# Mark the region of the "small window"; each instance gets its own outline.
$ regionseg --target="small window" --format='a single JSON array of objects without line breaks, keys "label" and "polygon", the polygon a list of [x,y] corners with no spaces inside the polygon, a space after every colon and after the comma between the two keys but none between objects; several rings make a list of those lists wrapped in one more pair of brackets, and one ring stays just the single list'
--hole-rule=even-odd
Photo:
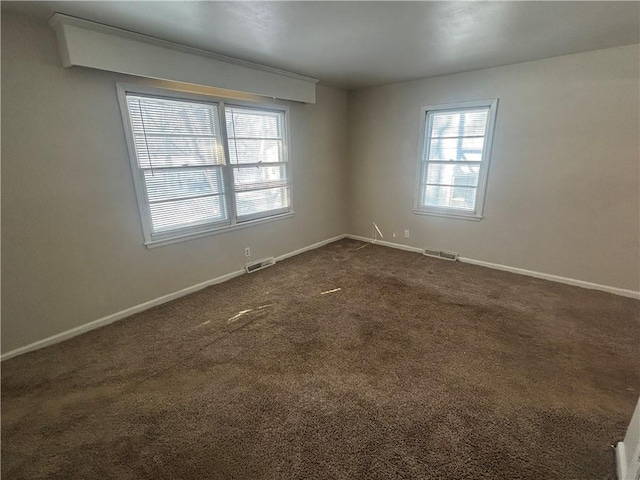
[{"label": "small window", "polygon": [[424,136],[421,146],[422,155],[419,162],[415,212],[419,213],[475,219],[482,218],[484,194],[486,186],[497,100],[469,103],[423,108]]},{"label": "small window", "polygon": [[119,90],[132,158],[132,165],[146,245],[162,243],[180,238],[233,228],[250,222],[291,213],[289,164],[287,155],[286,108],[277,106],[251,106],[228,104],[223,100],[191,97],[180,98],[173,92],[119,86]]}]

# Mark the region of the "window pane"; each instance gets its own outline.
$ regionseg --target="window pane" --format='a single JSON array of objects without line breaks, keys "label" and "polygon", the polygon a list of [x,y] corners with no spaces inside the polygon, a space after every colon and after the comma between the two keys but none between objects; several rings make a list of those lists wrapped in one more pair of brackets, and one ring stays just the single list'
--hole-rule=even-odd
[{"label": "window pane", "polygon": [[145,171],[144,176],[148,198],[150,202],[202,195],[219,194],[224,192],[221,167],[214,167],[210,169],[189,169]]},{"label": "window pane", "polygon": [[432,120],[432,126],[431,137],[451,137],[474,136],[484,136],[488,117],[489,109],[485,108],[484,109],[470,110],[459,112],[430,113]]},{"label": "window pane", "polygon": [[480,164],[436,164],[432,163],[424,166],[425,174],[422,183],[429,184],[453,185],[460,186],[477,186],[480,168]]},{"label": "window pane", "polygon": [[423,205],[438,207],[446,207],[473,211],[475,207],[475,201],[477,189],[472,187],[455,187],[433,186],[422,186],[423,196]]},{"label": "window pane", "polygon": [[265,138],[278,139],[282,138],[282,129],[284,116],[281,112],[273,111],[265,111],[236,107],[226,107],[225,112],[228,137],[253,138]]},{"label": "window pane", "polygon": [[229,146],[230,162],[235,164],[242,163],[281,162],[286,161],[283,146],[284,113],[279,111],[266,111],[236,107],[225,107],[225,113]]},{"label": "window pane", "polygon": [[481,161],[484,142],[484,138],[451,138],[447,139],[432,139],[430,145],[428,159],[438,161]]},{"label": "window pane", "polygon": [[171,201],[160,203],[150,205],[151,216],[154,233],[203,224],[227,220],[226,208],[223,196],[211,196],[185,200]]},{"label": "window pane", "polygon": [[241,191],[236,194],[236,201],[238,216],[245,216],[289,207],[290,203],[289,198],[289,189],[285,187],[251,191]]},{"label": "window pane", "polygon": [[253,163],[266,163],[281,162],[285,160],[284,157],[281,140],[233,139],[229,138],[229,151],[230,161],[232,164]]},{"label": "window pane", "polygon": [[275,210],[287,209],[290,205],[287,171],[285,165],[267,165],[275,163],[284,163],[286,159],[284,148],[284,113],[280,111],[258,110],[232,106],[225,108],[226,125],[229,138],[229,151],[230,163],[234,165],[263,164],[233,169],[234,187],[236,194],[237,217],[254,215]]},{"label": "window pane", "polygon": [[287,183],[286,167],[283,165],[278,166],[242,167],[234,169],[234,186],[236,190],[263,188],[279,186]]},{"label": "window pane", "polygon": [[219,136],[217,106],[213,104],[204,104],[193,102],[154,98],[132,95],[127,95],[127,101],[133,130],[135,135],[198,135]]},{"label": "window pane", "polygon": [[224,164],[224,154],[220,137],[217,105],[140,96],[127,95],[127,103],[138,163],[141,168],[151,168]]}]

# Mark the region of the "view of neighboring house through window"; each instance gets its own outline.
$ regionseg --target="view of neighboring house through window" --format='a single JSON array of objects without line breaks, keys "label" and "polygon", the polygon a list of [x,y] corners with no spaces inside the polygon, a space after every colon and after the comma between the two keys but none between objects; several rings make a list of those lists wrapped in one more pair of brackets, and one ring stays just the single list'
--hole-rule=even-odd
[{"label": "view of neighboring house through window", "polygon": [[124,107],[123,114],[130,130],[128,138],[132,155],[132,164],[146,244],[223,229],[248,221],[289,213],[291,209],[289,176],[286,139],[286,108],[276,106],[258,106],[230,105],[221,100],[177,98],[156,93],[134,91],[120,87]]},{"label": "view of neighboring house through window", "polygon": [[419,182],[416,205],[416,213],[430,213],[457,216],[480,217],[482,213],[482,202],[486,183],[491,139],[497,101],[476,102],[454,106],[432,107],[426,108],[424,112],[425,125],[423,151],[419,166]]}]

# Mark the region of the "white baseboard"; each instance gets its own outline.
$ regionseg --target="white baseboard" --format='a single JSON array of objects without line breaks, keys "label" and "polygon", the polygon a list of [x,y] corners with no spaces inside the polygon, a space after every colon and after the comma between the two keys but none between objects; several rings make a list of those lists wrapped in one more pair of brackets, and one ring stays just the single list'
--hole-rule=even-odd
[{"label": "white baseboard", "polygon": [[10,358],[54,344],[58,343],[84,333],[101,327],[162,304],[205,288],[215,284],[221,283],[246,273],[244,268],[215,278],[154,299],[101,318],[60,333],[4,353],[0,357],[0,362]]},{"label": "white baseboard", "polygon": [[626,456],[625,445],[623,441],[617,443],[615,450],[616,452],[616,468],[618,480],[627,480],[627,463]]},{"label": "white baseboard", "polygon": [[382,240],[376,240],[374,241],[370,238],[354,235],[348,234],[344,237],[365,242],[372,243],[392,248],[413,252],[418,253],[424,253],[424,249],[419,249],[421,248],[400,244],[386,241]]},{"label": "white baseboard", "polygon": [[[180,290],[143,303],[101,318],[60,333],[4,353],[0,357],[0,362],[13,357],[51,345],[58,343],[84,333],[101,327],[170,301],[187,295],[216,284],[221,283],[246,273],[244,268]],[[276,261],[280,261],[307,251],[315,249],[341,239],[346,235],[339,235],[276,257]]]},{"label": "white baseboard", "polygon": [[535,271],[477,260],[463,257],[459,257],[459,261],[466,263],[509,272],[519,274],[550,281],[596,290],[636,299],[640,299],[640,292],[616,287],[598,284],[589,282]]},{"label": "white baseboard", "polygon": [[[89,331],[109,324],[143,311],[216,284],[232,279],[245,273],[244,268],[215,278],[154,299],[74,328],[4,353],[0,357],[1,361],[60,342]],[[463,257],[459,257],[459,261],[485,267],[529,276],[590,289],[600,290],[606,292],[631,298],[640,299],[640,292],[602,285],[579,280],[477,260]],[[276,261],[280,261],[310,250],[315,249],[344,238],[348,238],[365,242],[377,244],[388,247],[422,254],[424,250],[420,248],[381,240],[373,242],[371,238],[348,234],[344,234],[333,237],[276,257]]]},{"label": "white baseboard", "polygon": [[310,250],[316,249],[328,244],[342,239],[346,237],[346,235],[342,234],[313,244],[296,250],[276,257],[276,262],[292,257]]},{"label": "white baseboard", "polygon": [[[488,262],[473,259],[459,256],[458,260],[463,263],[467,263],[471,264],[532,277],[585,288],[592,289],[636,299],[640,299],[640,291],[635,291],[604,285],[589,282],[535,271]],[[381,240],[377,240],[374,242],[369,238],[349,234],[345,237],[365,242],[372,243],[394,248],[419,253],[423,253],[424,249]]]}]

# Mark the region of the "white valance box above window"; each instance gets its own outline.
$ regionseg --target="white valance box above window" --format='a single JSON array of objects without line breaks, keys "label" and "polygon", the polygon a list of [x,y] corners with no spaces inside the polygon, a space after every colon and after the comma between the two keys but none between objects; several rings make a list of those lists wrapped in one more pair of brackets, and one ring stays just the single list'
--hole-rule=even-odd
[{"label": "white valance box above window", "polygon": [[56,13],[49,22],[57,34],[60,53],[64,67],[80,66],[148,78],[233,90],[268,97],[314,104],[317,79],[200,50],[85,20]]}]

